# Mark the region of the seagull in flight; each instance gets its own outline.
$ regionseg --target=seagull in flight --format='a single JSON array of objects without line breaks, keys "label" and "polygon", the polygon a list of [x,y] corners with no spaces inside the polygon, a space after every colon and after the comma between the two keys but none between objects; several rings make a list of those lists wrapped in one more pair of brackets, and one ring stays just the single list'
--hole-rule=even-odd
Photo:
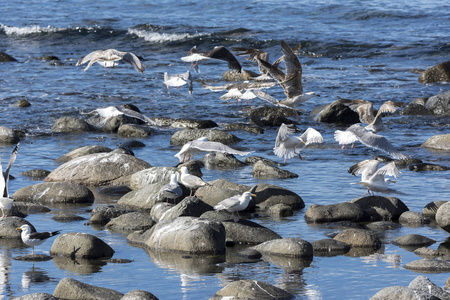
[{"label": "seagull in flight", "polygon": [[14,148],[12,152],[8,163],[5,172],[3,173],[1,162],[1,159],[0,162],[0,193],[1,191],[0,200],[0,208],[2,212],[2,218],[6,218],[5,210],[8,211],[10,210],[14,201],[13,199],[9,197],[9,194],[8,187],[10,170],[12,166],[16,159],[19,144],[17,144]]},{"label": "seagull in flight", "polygon": [[108,120],[116,116],[123,115],[128,117],[137,119],[149,124],[155,125],[155,122],[143,114],[131,109],[118,105],[120,106],[110,106],[103,108],[98,108],[87,113],[80,112],[83,114],[89,115],[96,114],[101,118],[99,125],[102,126],[106,124]]},{"label": "seagull in flight", "polygon": [[188,54],[180,59],[186,62],[191,62],[191,67],[197,72],[199,72],[198,66],[198,62],[203,60],[216,59],[222,60],[227,62],[229,69],[233,70],[240,73],[242,69],[241,65],[235,57],[226,47],[222,46],[218,46],[214,47],[211,51],[206,52],[197,50],[195,45],[188,53]]},{"label": "seagull in flight", "polygon": [[[252,192],[245,192],[241,195],[236,195],[229,198],[223,200],[216,205],[214,206],[214,210],[218,211],[223,210],[227,210],[227,211],[232,213],[234,222],[237,222],[239,219],[239,211],[241,211],[245,210],[248,206],[252,197],[254,197],[257,195],[250,193]],[[237,214],[237,218],[234,214],[235,211]]]},{"label": "seagull in flight", "polygon": [[351,184],[358,184],[362,185],[367,188],[369,195],[374,195],[374,192],[383,192],[388,190],[388,185],[392,182],[396,182],[388,178],[385,178],[385,176],[393,176],[394,178],[398,178],[401,172],[396,168],[395,162],[391,162],[382,167],[378,169],[379,161],[373,159],[369,159],[358,163],[354,165],[349,168],[348,172],[355,176],[361,175],[361,181]]},{"label": "seagull in flight", "polygon": [[193,89],[193,81],[192,76],[189,70],[184,73],[171,75],[169,75],[166,71],[164,74],[164,83],[168,92],[169,92],[169,87],[175,87],[177,88],[181,86],[186,85],[189,81],[189,93],[191,96]]},{"label": "seagull in flight", "polygon": [[353,149],[353,142],[360,141],[364,145],[370,148],[376,149],[384,152],[390,155],[395,159],[403,159],[408,157],[399,151],[384,137],[366,130],[360,123],[352,125],[344,131],[336,130],[334,134],[334,139],[344,148],[346,144],[352,144]]},{"label": "seagull in flight", "polygon": [[145,69],[140,60],[136,55],[130,52],[126,52],[120,51],[113,49],[109,49],[105,50],[97,50],[90,53],[77,62],[76,66],[79,66],[89,62],[86,68],[82,71],[86,71],[96,62],[100,64],[105,67],[109,68],[114,67],[118,65],[117,61],[123,60],[133,66],[136,71],[143,73]]},{"label": "seagull in flight", "polygon": [[388,101],[384,102],[378,110],[376,114],[374,114],[374,110],[373,103],[369,101],[357,99],[354,100],[350,99],[345,99],[339,98],[339,102],[348,106],[354,111],[358,113],[359,117],[361,123],[366,123],[365,129],[374,133],[385,130],[382,120],[382,115],[385,113],[393,113],[399,108],[403,106],[403,103],[398,102]]},{"label": "seagull in flight", "polygon": [[173,155],[178,158],[181,163],[185,162],[189,160],[193,157],[194,153],[202,151],[205,152],[218,152],[236,155],[244,156],[249,154],[254,151],[247,152],[234,149],[222,143],[213,141],[208,141],[208,137],[202,137],[191,141],[183,145],[183,146],[177,154]]},{"label": "seagull in flight", "polygon": [[302,150],[308,145],[314,143],[322,143],[323,139],[322,135],[316,130],[312,128],[308,128],[302,135],[298,137],[292,135],[295,133],[295,129],[283,123],[282,124],[278,131],[276,139],[275,146],[273,149],[275,154],[279,157],[284,157],[284,164],[286,164],[286,159],[292,158],[297,154],[301,160],[302,158],[300,151]]}]

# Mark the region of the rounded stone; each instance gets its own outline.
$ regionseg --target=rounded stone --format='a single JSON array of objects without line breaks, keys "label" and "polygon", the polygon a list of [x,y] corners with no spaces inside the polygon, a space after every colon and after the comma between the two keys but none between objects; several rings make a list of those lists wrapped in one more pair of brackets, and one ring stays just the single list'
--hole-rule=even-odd
[{"label": "rounded stone", "polygon": [[54,256],[71,258],[94,259],[108,258],[112,257],[115,251],[107,244],[100,239],[92,235],[86,233],[70,232],[58,236],[55,240],[50,250],[50,255]]},{"label": "rounded stone", "polygon": [[371,248],[377,249],[381,247],[381,242],[379,238],[372,232],[367,230],[359,229],[345,229],[333,238],[338,241],[344,242],[352,247]]},{"label": "rounded stone", "polygon": [[284,238],[282,239],[278,239],[272,240],[265,242],[251,248],[265,254],[292,257],[313,257],[313,247],[309,242],[299,238]]}]

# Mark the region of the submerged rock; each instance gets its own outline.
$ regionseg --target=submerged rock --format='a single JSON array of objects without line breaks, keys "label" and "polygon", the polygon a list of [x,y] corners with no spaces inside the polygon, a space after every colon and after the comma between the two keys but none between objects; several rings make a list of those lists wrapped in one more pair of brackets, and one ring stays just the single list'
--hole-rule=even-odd
[{"label": "submerged rock", "polygon": [[210,129],[186,129],[175,132],[177,133],[173,134],[170,140],[170,144],[175,145],[181,146],[190,141],[203,137],[207,137],[209,141],[213,141],[220,142],[224,144],[231,144],[239,142],[241,139],[229,133],[223,131]]},{"label": "submerged rock", "polygon": [[402,236],[393,240],[392,243],[395,245],[406,247],[413,247],[417,248],[420,247],[429,246],[435,243],[436,241],[434,240],[418,234],[411,234],[403,236]]},{"label": "submerged rock", "polygon": [[18,201],[48,203],[94,203],[94,196],[90,189],[83,185],[70,182],[46,182],[24,187],[15,192],[12,197]]},{"label": "submerged rock", "polygon": [[403,266],[404,268],[415,272],[424,273],[446,273],[450,272],[450,261],[446,260],[426,259],[422,259],[420,260],[416,260],[408,263]]},{"label": "submerged rock", "polygon": [[320,205],[316,204],[310,206],[306,212],[305,217],[306,222],[320,223],[337,222],[345,221],[356,222],[361,222],[368,221],[369,217],[365,210],[355,203],[343,202],[344,203],[339,203],[327,205]]},{"label": "submerged rock", "polygon": [[243,299],[282,300],[287,300],[294,299],[295,296],[284,290],[269,284],[261,281],[251,280],[241,280],[239,281],[235,281],[230,283],[220,290],[216,292],[214,296],[209,300],[230,299]]},{"label": "submerged rock", "polygon": [[440,165],[428,163],[415,163],[410,165],[409,166],[409,170],[416,171],[414,172],[427,171],[445,171],[450,170],[448,167]]},{"label": "submerged rock", "polygon": [[218,124],[211,120],[207,120],[185,119],[179,119],[167,117],[154,117],[150,119],[154,122],[159,126],[164,126],[178,128],[202,129],[209,128],[218,127]]},{"label": "submerged rock", "polygon": [[292,257],[313,257],[313,249],[312,245],[308,241],[298,238],[284,238],[280,239],[276,239],[265,242],[251,248],[265,254],[276,255]]},{"label": "submerged rock", "polygon": [[75,117],[68,116],[64,116],[56,120],[54,126],[53,124],[52,131],[55,133],[59,133],[80,132],[93,131],[94,129],[87,123],[85,121]]},{"label": "submerged rock", "polygon": [[16,132],[9,128],[2,126],[0,126],[0,142],[3,143],[15,144],[19,142],[20,140],[20,139]]},{"label": "submerged rock", "polygon": [[314,257],[315,256],[325,256],[329,257],[331,256],[342,255],[346,253],[350,250],[351,246],[343,242],[336,240],[326,238],[328,239],[323,239],[310,242],[313,248]]},{"label": "submerged rock", "polygon": [[274,178],[279,179],[294,178],[298,177],[298,175],[289,171],[285,170],[283,170],[277,167],[270,164],[265,163],[264,161],[260,160],[254,164],[252,175],[256,178],[259,179],[270,179]]},{"label": "submerged rock", "polygon": [[381,242],[379,238],[372,232],[368,230],[360,229],[345,229],[338,234],[334,238],[335,240],[343,242],[353,247],[371,248],[375,249],[379,249],[381,246]]}]

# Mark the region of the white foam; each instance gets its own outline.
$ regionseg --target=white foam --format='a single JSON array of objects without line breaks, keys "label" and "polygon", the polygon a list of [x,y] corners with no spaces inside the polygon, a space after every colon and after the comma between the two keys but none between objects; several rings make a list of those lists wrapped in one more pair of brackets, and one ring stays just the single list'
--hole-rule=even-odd
[{"label": "white foam", "polygon": [[23,27],[19,27],[9,26],[2,24],[0,24],[0,28],[8,35],[13,35],[20,36],[33,34],[37,33],[48,32],[56,32],[65,30],[67,28],[61,28],[48,26],[46,27],[42,27],[38,25],[34,25]]},{"label": "white foam", "polygon": [[138,36],[136,37],[142,38],[146,41],[154,43],[158,43],[176,41],[187,39],[191,39],[192,38],[201,36],[206,34],[202,34],[196,33],[197,34],[181,33],[165,33],[151,32],[144,30],[137,29],[133,28],[129,28],[127,34],[134,35]]}]

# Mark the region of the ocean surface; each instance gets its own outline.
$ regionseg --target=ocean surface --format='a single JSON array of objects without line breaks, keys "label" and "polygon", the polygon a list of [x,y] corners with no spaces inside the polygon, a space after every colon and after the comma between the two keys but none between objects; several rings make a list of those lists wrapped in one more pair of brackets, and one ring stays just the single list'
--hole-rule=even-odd
[{"label": "ocean surface", "polygon": [[[308,115],[315,107],[335,101],[338,97],[373,101],[376,109],[386,100],[408,103],[418,97],[429,97],[448,90],[449,83],[424,85],[417,82],[420,71],[449,59],[450,5],[444,1],[388,1],[382,0],[360,1],[154,1],[18,0],[3,2],[0,12],[0,50],[16,58],[19,63],[0,63],[0,99],[1,125],[27,132],[22,139],[17,159],[12,169],[11,194],[25,186],[39,183],[21,175],[23,171],[40,168],[52,171],[58,166],[55,159],[77,147],[88,145],[102,145],[114,148],[126,139],[108,133],[52,134],[54,121],[63,116],[86,117],[80,114],[101,107],[130,103],[136,105],[147,117],[168,117],[213,120],[221,126],[228,123],[249,121],[248,110],[267,104],[260,100],[228,104],[218,98],[222,95],[202,88],[199,79],[214,85],[223,84],[222,75],[227,69],[226,63],[212,60],[200,64],[200,73],[194,73],[194,92],[190,96],[184,86],[167,92],[163,82],[164,71],[173,74],[185,72],[191,65],[180,60],[195,44],[199,50],[210,50],[215,46],[259,48],[268,52],[272,61],[281,55],[280,41],[284,40],[292,47],[301,43],[299,59],[303,66],[303,89],[321,94],[299,106],[303,111],[298,127],[303,130],[311,126],[323,134],[324,143],[302,151],[303,160],[293,158],[282,168],[298,174],[298,178],[279,180],[260,180],[252,178],[252,166],[236,169],[202,169],[206,181],[222,178],[243,184],[272,183],[294,191],[304,200],[307,207],[290,217],[278,219],[262,216],[252,220],[272,229],[283,237],[298,237],[311,242],[339,229],[306,224],[303,216],[310,205],[344,202],[368,194],[362,186],[349,184],[359,180],[346,172],[349,166],[381,153],[356,144],[354,149],[341,150],[333,138],[334,131],[346,127],[314,122]],[[132,259],[128,264],[106,263],[100,266],[60,265],[53,261],[31,263],[14,260],[14,257],[30,253],[31,249],[0,240],[0,291],[4,299],[39,292],[52,293],[61,279],[71,277],[83,282],[125,293],[134,289],[148,290],[160,299],[207,299],[229,282],[242,279],[261,280],[287,290],[300,299],[351,299],[368,299],[385,286],[406,285],[419,274],[402,268],[404,264],[421,258],[411,252],[391,244],[392,239],[411,233],[422,234],[437,241],[431,249],[448,240],[449,234],[440,229],[428,226],[416,228],[404,227],[386,232],[382,240],[386,242],[376,255],[360,256],[315,257],[309,267],[291,270],[265,261],[253,263],[198,262],[187,258],[158,255],[127,244],[125,234],[113,233],[102,227],[85,226],[85,221],[58,223],[51,218],[62,211],[90,218],[89,210],[98,205],[115,203],[98,200],[91,206],[53,206],[51,213],[30,215],[26,218],[40,231],[55,230],[85,232],[98,236],[116,251],[113,258]],[[449,118],[434,116],[404,116],[396,113],[383,119],[390,129],[382,134],[403,153],[427,162],[450,166],[450,153],[427,150],[419,146],[433,135],[450,133]],[[436,200],[450,200],[450,172],[414,172],[404,168],[388,196],[398,197],[413,211],[421,212],[426,203]],[[174,166],[178,162],[174,155],[179,149],[168,141],[176,128],[155,128],[155,134],[142,141],[147,147],[134,149],[136,156],[155,166]],[[75,63],[91,51],[109,48],[132,52],[143,58],[146,71],[142,75],[124,62],[109,71],[95,63],[86,73]],[[272,151],[278,128],[266,127],[264,134],[257,135],[242,131],[231,132],[243,140],[234,147],[254,151],[256,155],[282,162]],[[424,274],[439,286],[444,286],[449,274]],[[0,145],[4,166],[14,145]],[[35,248],[37,253],[49,254],[53,239]],[[279,85],[268,90],[272,96],[283,100],[284,94]],[[62,64],[57,65],[36,58],[49,55],[57,56]],[[238,57],[244,68],[257,72],[257,65]],[[27,108],[19,108],[13,104],[24,98],[32,104]]]}]

